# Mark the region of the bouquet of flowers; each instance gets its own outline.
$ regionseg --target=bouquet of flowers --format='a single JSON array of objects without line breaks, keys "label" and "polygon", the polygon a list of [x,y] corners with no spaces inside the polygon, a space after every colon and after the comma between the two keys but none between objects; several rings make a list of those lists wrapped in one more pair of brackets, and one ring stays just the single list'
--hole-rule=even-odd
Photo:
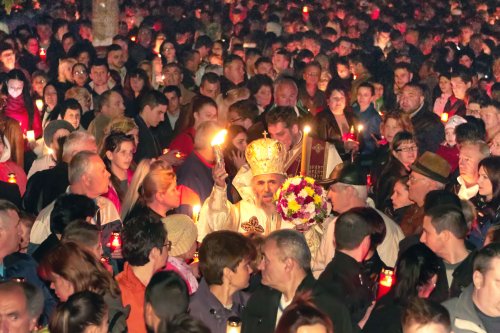
[{"label": "bouquet of flowers", "polygon": [[323,188],[315,183],[314,178],[297,176],[286,180],[276,194],[277,205],[277,209],[283,219],[293,223],[299,228],[304,227],[306,228],[316,223],[320,223],[325,219],[327,212],[327,204],[325,198],[325,192]]}]

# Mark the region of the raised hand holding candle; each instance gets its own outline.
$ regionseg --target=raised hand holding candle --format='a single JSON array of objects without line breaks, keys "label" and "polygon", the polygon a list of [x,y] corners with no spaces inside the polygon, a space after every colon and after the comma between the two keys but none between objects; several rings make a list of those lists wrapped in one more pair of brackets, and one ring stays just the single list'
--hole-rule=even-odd
[{"label": "raised hand holding candle", "polygon": [[306,166],[307,144],[307,137],[311,130],[310,126],[306,125],[304,128],[303,132],[302,145],[301,158],[300,171],[300,175],[302,176],[306,176],[306,171],[307,173]]},{"label": "raised hand holding candle", "polygon": [[227,130],[223,129],[216,134],[211,143],[212,148],[213,147],[216,156],[216,164],[220,165],[223,161],[222,145],[224,142],[225,138],[227,134]]}]

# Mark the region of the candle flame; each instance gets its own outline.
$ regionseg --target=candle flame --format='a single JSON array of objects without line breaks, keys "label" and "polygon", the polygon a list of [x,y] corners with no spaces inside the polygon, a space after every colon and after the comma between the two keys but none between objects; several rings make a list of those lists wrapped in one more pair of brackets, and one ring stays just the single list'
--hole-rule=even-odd
[{"label": "candle flame", "polygon": [[134,36],[133,36],[129,39],[131,39],[131,41],[135,42],[136,41],[136,37]]},{"label": "candle flame", "polygon": [[42,99],[37,99],[35,102],[36,106],[40,112],[42,109],[44,104]]},{"label": "candle flame", "polygon": [[199,205],[194,205],[192,209],[194,214],[199,214],[200,210],[201,210],[201,206]]},{"label": "candle flame", "polygon": [[446,123],[447,122],[449,118],[449,114],[447,112],[443,112],[445,113],[442,113],[441,117],[441,121]]},{"label": "candle flame", "polygon": [[304,127],[304,132],[305,134],[309,134],[311,130],[311,127],[307,125]]},{"label": "candle flame", "polygon": [[360,124],[360,125],[357,126],[358,133],[362,131],[364,128],[364,126]]},{"label": "candle flame", "polygon": [[227,131],[225,128],[217,133],[211,142],[211,146],[215,146],[219,145],[219,146],[223,144],[226,136],[227,135]]},{"label": "candle flame", "polygon": [[354,126],[351,126],[350,129],[350,134],[354,134]]},{"label": "candle flame", "polygon": [[302,13],[308,13],[309,11],[308,6],[304,6],[302,11],[304,12]]}]

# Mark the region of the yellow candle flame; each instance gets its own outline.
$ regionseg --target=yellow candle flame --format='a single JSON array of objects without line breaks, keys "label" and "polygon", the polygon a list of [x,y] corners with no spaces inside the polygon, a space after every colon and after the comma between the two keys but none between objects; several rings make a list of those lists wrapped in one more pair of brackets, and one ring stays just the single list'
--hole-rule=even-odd
[{"label": "yellow candle flame", "polygon": [[364,126],[360,124],[360,125],[357,126],[358,133],[362,131],[364,128]]},{"label": "yellow candle flame", "polygon": [[192,211],[193,209],[193,213],[195,214],[199,214],[200,210],[201,210],[201,206],[199,205],[194,205]]},{"label": "yellow candle flame", "polygon": [[226,136],[227,135],[227,131],[225,128],[217,133],[211,142],[211,146],[215,146],[219,145],[219,146],[223,144]]},{"label": "yellow candle flame", "polygon": [[311,127],[307,125],[304,127],[304,132],[306,135],[310,133],[311,129]]},{"label": "yellow candle flame", "polygon": [[39,110],[41,111],[44,105],[43,100],[41,99],[37,99],[35,102],[36,106],[38,109]]},{"label": "yellow candle flame", "polygon": [[29,142],[31,142],[35,141],[35,134],[33,130],[30,130],[26,132],[26,137]]}]

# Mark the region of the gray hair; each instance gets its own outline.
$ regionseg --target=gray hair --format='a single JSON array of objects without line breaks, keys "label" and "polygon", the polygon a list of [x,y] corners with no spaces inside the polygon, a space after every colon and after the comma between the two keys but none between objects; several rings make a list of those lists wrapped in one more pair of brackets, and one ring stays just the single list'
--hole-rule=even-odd
[{"label": "gray hair", "polygon": [[311,253],[304,236],[296,230],[288,229],[281,229],[273,232],[266,238],[266,242],[271,241],[275,241],[278,248],[280,252],[281,259],[283,260],[289,258],[296,260],[302,269],[306,271],[310,271],[311,259]]},{"label": "gray hair", "polygon": [[466,141],[461,144],[461,149],[464,147],[468,146],[475,147],[477,150],[481,155],[481,160],[491,155],[490,150],[490,149],[487,143],[481,140],[475,140],[473,141]]},{"label": "gray hair", "polygon": [[9,292],[15,290],[15,288],[19,288],[22,291],[26,301],[27,310],[31,319],[38,318],[41,314],[43,310],[44,304],[44,297],[41,289],[37,287],[30,283],[26,282],[7,281],[0,283],[0,293],[5,292]]},{"label": "gray hair", "polygon": [[200,124],[196,130],[194,141],[194,149],[204,149],[210,147],[213,138],[221,128],[216,121],[205,121]]},{"label": "gray hair", "polygon": [[96,142],[95,137],[87,132],[83,131],[74,131],[67,137],[65,142],[63,146],[63,154],[62,156],[64,161],[69,161],[76,154],[81,151],[81,147],[83,142]]},{"label": "gray hair", "polygon": [[285,86],[287,85],[293,88],[298,94],[298,87],[296,83],[292,78],[284,76],[277,78],[274,83],[274,94],[275,96],[278,90],[281,86]]},{"label": "gray hair", "polygon": [[6,221],[4,221],[4,218],[9,218],[4,216],[6,215],[8,210],[12,210],[19,214],[19,210],[17,206],[11,202],[7,200],[0,199],[0,228],[5,228],[7,225]]},{"label": "gray hair", "polygon": [[91,164],[90,161],[91,157],[95,156],[99,157],[100,156],[96,153],[88,151],[81,151],[76,154],[71,160],[68,170],[68,178],[70,184],[74,184],[79,181],[84,174],[88,172]]}]

